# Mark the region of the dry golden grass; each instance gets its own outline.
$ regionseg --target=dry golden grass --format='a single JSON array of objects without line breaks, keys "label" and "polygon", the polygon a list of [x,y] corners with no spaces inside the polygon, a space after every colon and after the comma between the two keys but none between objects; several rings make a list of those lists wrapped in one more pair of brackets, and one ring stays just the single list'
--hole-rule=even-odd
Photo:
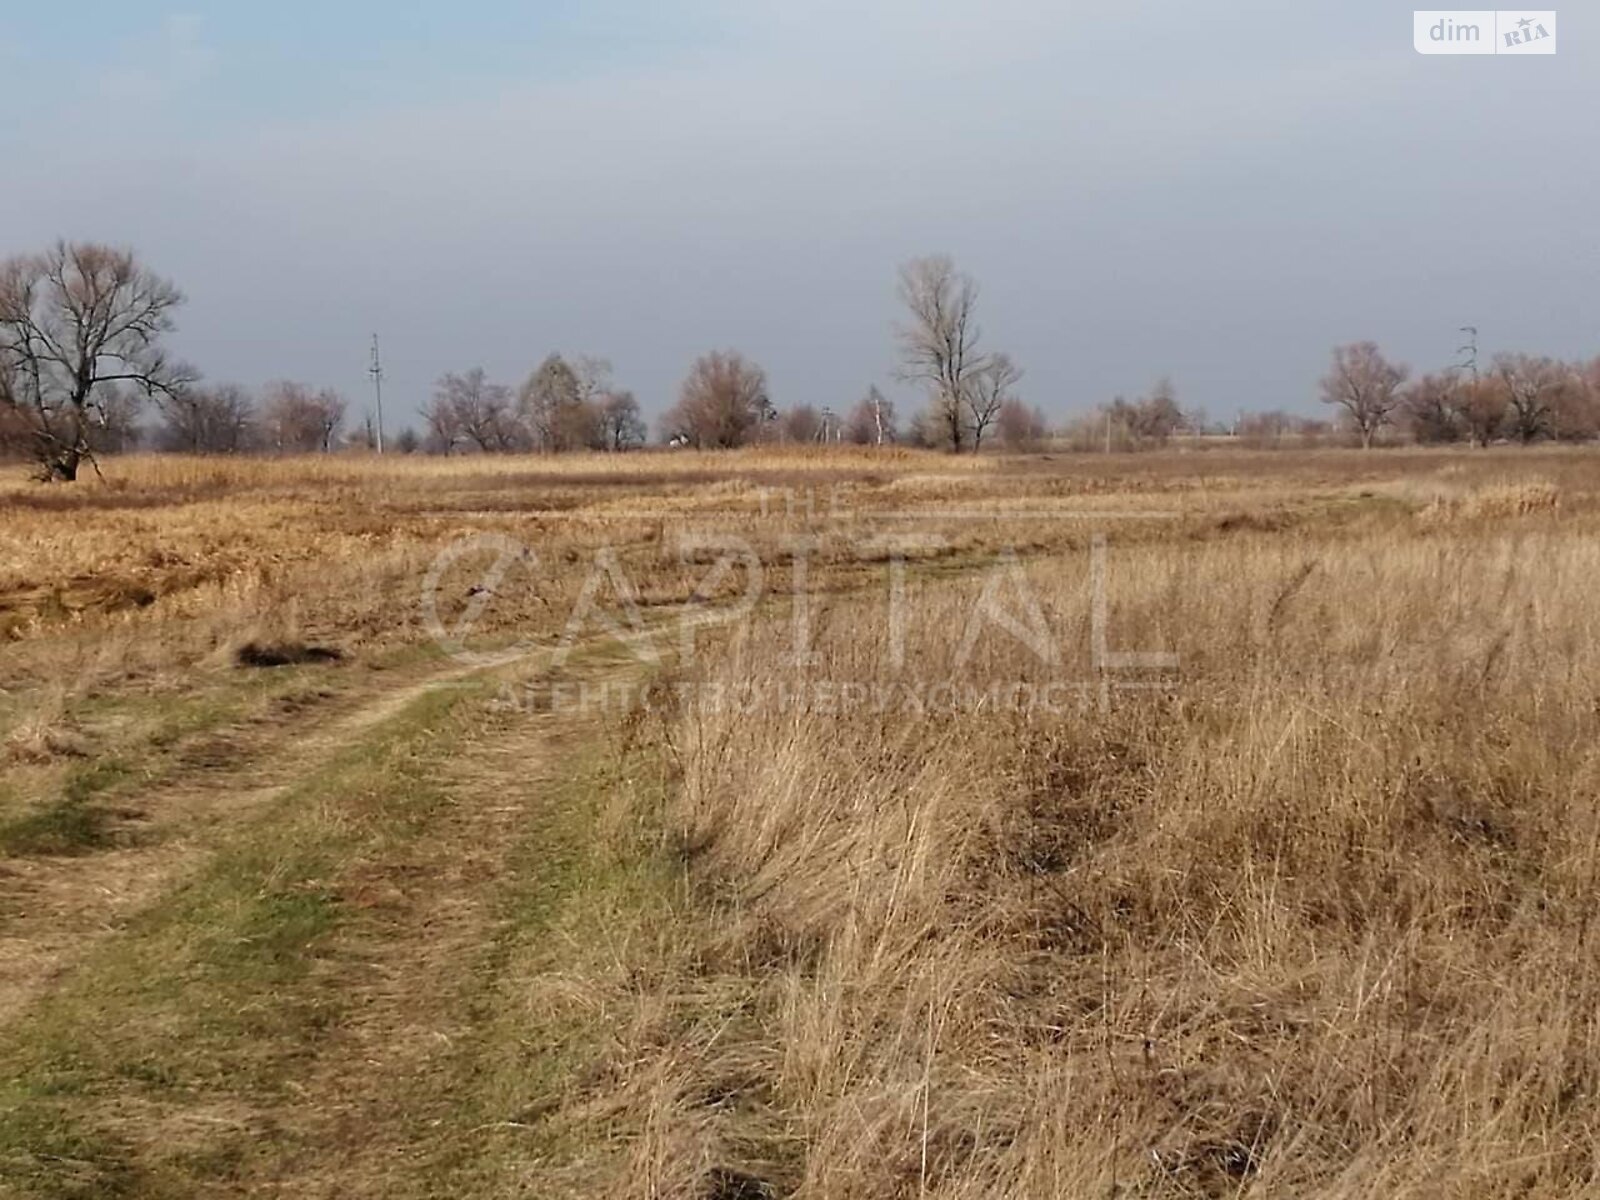
[{"label": "dry golden grass", "polygon": [[[1183,652],[1183,680],[1168,691],[1043,721],[970,711],[917,721],[821,711],[688,715],[676,735],[685,779],[664,820],[701,891],[694,962],[737,997],[741,1016],[711,1041],[666,998],[617,1056],[633,1108],[651,1111],[614,1186],[664,1173],[683,1183],[635,1193],[692,1195],[697,1164],[733,1162],[792,1194],[826,1196],[1330,1195],[1583,1195],[1592,1192],[1600,1127],[1600,990],[1588,929],[1600,886],[1598,622],[1584,600],[1600,561],[1589,539],[1550,534],[1281,546],[1269,539],[1131,552],[1120,564],[1112,601],[1120,642]],[[1010,645],[959,666],[947,630],[963,620],[957,585],[936,584],[922,594],[910,659],[932,678],[1038,678],[1037,664]],[[881,656],[882,621],[859,611],[827,641],[821,677],[854,678]],[[789,636],[784,627],[709,671],[728,684],[765,669]],[[1039,569],[1049,595],[1082,590],[1082,563]],[[687,985],[688,961],[666,976],[668,990]]]},{"label": "dry golden grass", "polygon": [[[1084,554],[1051,555],[1032,570],[1064,645],[1080,652],[1057,673],[995,629],[964,662],[958,647],[979,595],[978,580],[926,581],[911,598],[910,676],[978,685],[1087,679],[1086,704],[1053,715],[974,710],[918,715],[838,705],[842,684],[891,681],[884,606],[844,599],[819,623],[822,658],[808,676],[835,689],[804,704],[689,708],[660,735],[682,778],[655,814],[662,852],[682,861],[693,899],[673,915],[644,914],[631,959],[589,964],[566,982],[584,1011],[612,1013],[618,1031],[573,1119],[610,1114],[624,1141],[587,1161],[609,1194],[647,1196],[1587,1196],[1599,1185],[1600,992],[1589,925],[1600,890],[1600,620],[1586,599],[1600,577],[1592,525],[1562,527],[1552,487],[1534,483],[1469,492],[1446,533],[1412,510],[1349,525],[1234,525],[1235,536],[1138,541],[1113,556],[1109,603],[1117,646],[1180,653],[1182,672],[1157,690],[1098,702]],[[782,614],[689,675],[710,696],[757,695],[791,645]]]},{"label": "dry golden grass", "polygon": [[1456,493],[1437,496],[1419,515],[1423,521],[1434,524],[1446,524],[1461,520],[1472,521],[1487,518],[1525,516],[1540,513],[1552,513],[1560,509],[1561,495],[1559,488],[1545,481],[1532,481],[1524,483],[1492,485]]},{"label": "dry golden grass", "polygon": [[[1600,544],[1592,452],[1214,454],[965,460],[868,453],[486,461],[120,462],[83,489],[0,489],[0,620],[10,613],[0,739],[9,784],[0,815],[64,837],[103,788],[127,799],[228,790],[210,751],[270,741],[280,765],[313,729],[331,765],[270,822],[172,827],[189,855],[214,850],[220,869],[121,934],[128,948],[87,965],[9,1034],[20,1083],[0,1097],[0,1166],[26,1164],[18,1195],[312,1194],[682,1198],[1273,1197],[1581,1197],[1600,1189],[1600,987],[1589,920],[1600,895]],[[486,649],[521,636],[554,647],[600,547],[610,547],[656,621],[704,584],[708,558],[682,552],[677,535],[705,527],[741,536],[786,588],[798,533],[811,536],[816,661],[792,667],[793,614],[782,595],[656,676],[655,704],[572,714],[497,711],[468,696],[442,716],[415,715],[337,757],[316,686],[383,706],[384,667],[426,685],[419,586],[437,551],[463,535],[504,534],[537,554],[536,586],[497,597],[479,631]],[[314,642],[347,652],[340,683],[261,692],[229,653],[245,640]],[[1051,665],[993,622],[966,638],[984,596],[1019,613],[1018,576],[990,573],[1010,547],[1061,652]],[[941,532],[908,571],[904,667],[894,666],[881,534]],[[1176,654],[1177,669],[1118,670],[1097,659],[1092,538],[1105,532],[1108,648]],[[73,869],[92,881],[97,842],[70,869],[26,849],[12,856],[69,896]],[[646,668],[617,651],[589,675],[642,682]],[[1057,701],[1051,712],[1006,707],[1021,684]],[[457,604],[477,576],[465,562],[443,584]],[[933,685],[961,702],[918,706],[907,689]],[[177,735],[160,722],[199,705]]]}]

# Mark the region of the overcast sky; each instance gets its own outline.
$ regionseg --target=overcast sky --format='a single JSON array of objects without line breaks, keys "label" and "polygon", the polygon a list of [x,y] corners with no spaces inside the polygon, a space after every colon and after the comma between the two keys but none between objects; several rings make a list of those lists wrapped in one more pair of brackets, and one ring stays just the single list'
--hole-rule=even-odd
[{"label": "overcast sky", "polygon": [[340,389],[364,404],[369,336],[383,334],[392,408],[413,412],[440,373],[478,365],[514,384],[551,350],[606,355],[652,414],[669,404],[690,360],[708,348],[737,347],[767,367],[778,404],[850,405],[873,381],[892,387],[895,266],[912,255],[947,252],[981,281],[985,340],[1026,367],[1025,398],[1061,417],[1172,375],[1182,401],[1222,418],[1241,408],[1311,410],[1333,344],[1368,337],[1420,369],[1450,362],[1463,324],[1481,325],[1484,345],[1569,356],[1600,354],[1600,14],[1592,1],[1562,11],[1556,57],[1421,57],[1412,50],[1412,9],[1379,0],[1263,0],[1214,6],[1157,0],[1091,6],[1063,0],[539,0],[396,6],[390,2],[155,5],[81,0],[8,8],[0,27],[0,71],[9,99],[0,132],[0,254],[39,249],[57,236],[127,243],[188,293],[177,346],[212,378],[255,385],[284,376]]}]

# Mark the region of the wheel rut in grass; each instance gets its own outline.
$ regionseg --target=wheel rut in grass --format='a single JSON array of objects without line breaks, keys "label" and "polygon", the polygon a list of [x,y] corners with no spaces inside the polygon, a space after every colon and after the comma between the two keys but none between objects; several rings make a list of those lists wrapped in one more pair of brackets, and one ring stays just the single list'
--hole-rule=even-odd
[{"label": "wheel rut in grass", "polygon": [[117,932],[127,919],[195,869],[235,827],[372,731],[432,691],[461,682],[481,668],[451,667],[402,684],[343,701],[336,711],[307,708],[265,730],[253,727],[235,739],[212,740],[210,754],[193,758],[179,773],[132,797],[114,814],[135,819],[129,844],[74,856],[14,857],[0,860],[0,1028],[11,1021],[100,940]]}]

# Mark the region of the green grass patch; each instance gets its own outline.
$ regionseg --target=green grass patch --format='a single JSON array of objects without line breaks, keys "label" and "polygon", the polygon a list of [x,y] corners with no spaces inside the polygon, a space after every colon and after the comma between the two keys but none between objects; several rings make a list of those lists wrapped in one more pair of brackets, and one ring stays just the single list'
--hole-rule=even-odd
[{"label": "green grass patch", "polygon": [[26,1195],[48,1200],[111,1200],[136,1195],[137,1176],[127,1147],[116,1139],[83,1127],[61,1108],[59,1100],[17,1083],[0,1084],[0,1195]]},{"label": "green grass patch", "polygon": [[129,764],[114,756],[92,762],[72,764],[62,780],[61,794],[0,823],[0,856],[11,857],[81,855],[108,847],[115,842],[113,814],[94,801],[104,793],[113,790],[135,774]]},{"label": "green grass patch", "polygon": [[70,798],[60,798],[0,824],[0,856],[15,857],[65,856],[90,853],[113,843],[110,814],[98,805]]},{"label": "green grass patch", "polygon": [[[345,864],[424,830],[420,815],[436,810],[444,798],[431,779],[463,729],[452,710],[470,690],[430,693],[236,829],[205,870],[135,919],[123,935],[99,948],[52,998],[19,1021],[0,1042],[11,1083],[0,1101],[0,1162],[23,1164],[0,1174],[23,1197],[209,1195],[209,1182],[232,1170],[243,1150],[220,1135],[202,1145],[143,1145],[135,1152],[121,1153],[118,1126],[104,1119],[132,1103],[177,1112],[197,1103],[256,1108],[293,1107],[296,1083],[348,1006],[339,983],[337,937],[349,918],[338,885]],[[112,776],[85,776],[80,786],[91,794]]]},{"label": "green grass patch", "polygon": [[136,775],[134,768],[121,758],[113,756],[98,759],[87,763],[75,763],[68,771],[63,784],[63,798],[67,803],[85,804],[97,796],[113,790]]},{"label": "green grass patch", "polygon": [[617,787],[648,790],[658,785],[619,762],[613,749],[593,744],[565,763],[560,778],[538,782],[539,803],[511,858],[499,925],[460,1001],[472,1015],[473,1038],[463,1044],[454,1068],[445,1136],[434,1136],[437,1152],[417,1166],[414,1195],[490,1196],[504,1194],[514,1179],[527,1188],[529,1163],[540,1163],[540,1178],[583,1172],[614,1149],[609,1130],[573,1120],[566,1110],[608,1049],[612,1030],[583,1001],[534,992],[551,978],[603,979],[618,966],[611,953],[618,933],[645,919],[661,919],[676,906],[677,867],[646,832],[622,847],[595,837],[602,806]]}]

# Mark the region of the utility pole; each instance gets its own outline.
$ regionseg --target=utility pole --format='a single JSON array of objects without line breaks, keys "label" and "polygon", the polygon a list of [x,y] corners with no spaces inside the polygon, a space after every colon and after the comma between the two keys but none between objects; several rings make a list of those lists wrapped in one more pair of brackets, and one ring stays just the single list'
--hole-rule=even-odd
[{"label": "utility pole", "polygon": [[382,398],[382,386],[383,374],[378,336],[374,334],[372,340],[371,363],[369,373],[373,381],[375,394],[377,427],[376,432],[376,450],[380,456],[384,454],[385,446]]},{"label": "utility pole", "polygon": [[1474,326],[1463,327],[1458,331],[1469,335],[1469,343],[1458,350],[1458,353],[1466,356],[1466,361],[1460,364],[1461,368],[1470,371],[1475,386],[1480,382],[1479,356],[1479,329]]}]

